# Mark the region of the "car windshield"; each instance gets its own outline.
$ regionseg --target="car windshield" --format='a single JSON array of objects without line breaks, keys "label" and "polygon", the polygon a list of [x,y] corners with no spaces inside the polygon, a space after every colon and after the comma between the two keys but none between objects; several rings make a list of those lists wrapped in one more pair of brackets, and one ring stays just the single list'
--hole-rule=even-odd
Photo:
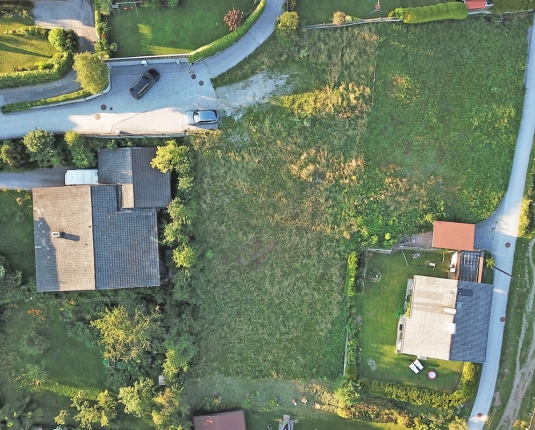
[{"label": "car windshield", "polygon": [[196,111],[194,114],[194,118],[195,122],[200,122],[215,121],[216,119],[215,113],[212,111]]}]

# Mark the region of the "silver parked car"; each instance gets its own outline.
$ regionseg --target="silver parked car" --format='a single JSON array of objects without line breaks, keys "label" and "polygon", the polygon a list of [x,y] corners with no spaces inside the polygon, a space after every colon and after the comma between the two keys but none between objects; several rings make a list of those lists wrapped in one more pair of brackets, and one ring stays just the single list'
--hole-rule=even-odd
[{"label": "silver parked car", "polygon": [[217,111],[213,110],[195,110],[193,111],[188,111],[185,113],[186,117],[186,124],[190,125],[214,124],[218,122],[219,118]]}]

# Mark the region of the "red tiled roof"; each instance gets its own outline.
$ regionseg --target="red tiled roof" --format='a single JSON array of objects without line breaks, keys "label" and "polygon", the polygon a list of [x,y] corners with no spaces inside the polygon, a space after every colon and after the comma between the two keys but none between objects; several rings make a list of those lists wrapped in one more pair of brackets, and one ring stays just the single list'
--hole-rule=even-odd
[{"label": "red tiled roof", "polygon": [[434,225],[432,246],[435,248],[439,248],[455,250],[472,251],[474,250],[475,231],[475,224],[470,224],[458,223],[439,221],[435,221]]},{"label": "red tiled roof", "polygon": [[485,8],[487,7],[487,1],[485,0],[465,0],[465,3],[467,7],[468,10]]},{"label": "red tiled roof", "polygon": [[202,416],[197,416],[193,418],[194,430],[246,430],[244,413],[243,409],[238,411],[230,412],[218,414]]}]

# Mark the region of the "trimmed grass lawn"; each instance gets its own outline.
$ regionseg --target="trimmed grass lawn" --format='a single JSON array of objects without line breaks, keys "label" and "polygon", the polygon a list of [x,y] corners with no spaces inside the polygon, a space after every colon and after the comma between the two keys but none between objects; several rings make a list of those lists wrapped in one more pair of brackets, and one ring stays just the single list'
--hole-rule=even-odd
[{"label": "trimmed grass lawn", "polygon": [[[5,255],[8,259],[13,269],[22,271],[25,280],[35,275],[35,261],[33,231],[33,221],[31,193],[26,191],[8,190],[0,190],[0,222],[2,227],[0,229],[0,254]],[[17,198],[22,198],[22,204],[17,204]]]},{"label": "trimmed grass lawn", "polygon": [[[434,271],[411,267],[407,267],[401,251],[390,255],[375,254],[369,257],[366,280],[363,294],[357,298],[357,308],[362,319],[361,342],[362,351],[358,374],[365,377],[404,384],[421,386],[449,392],[453,392],[457,387],[462,371],[463,363],[430,359],[422,362],[425,370],[415,375],[408,367],[415,357],[395,353],[396,332],[398,320],[396,313],[403,304],[408,279],[418,275],[447,278],[448,254],[445,262],[437,265]],[[441,254],[435,253],[436,258],[432,260],[432,253],[421,254],[416,260],[409,259],[409,264],[421,262],[417,260],[441,261]],[[369,281],[370,274],[375,271],[379,271],[382,275],[380,281],[376,283]],[[438,376],[436,380],[432,381],[427,378],[427,372],[430,368],[436,370]],[[377,367],[375,371],[367,364],[370,359],[374,360]]]},{"label": "trimmed grass lawn", "polygon": [[44,62],[51,58],[56,51],[54,47],[45,39],[25,36],[9,35],[5,34],[6,30],[11,29],[21,29],[28,26],[33,25],[32,21],[16,15],[12,18],[6,18],[0,17],[0,73],[8,73],[13,72],[15,67],[21,68],[31,66],[39,62]]},{"label": "trimmed grass lawn", "polygon": [[246,13],[251,12],[254,8],[253,0],[227,0],[221,1],[199,0],[182,0],[177,8],[152,8],[144,7],[138,8],[138,14],[133,10],[121,11],[120,16],[109,16],[110,34],[111,41],[116,42],[118,46],[117,52],[113,55],[117,57],[149,55],[157,55],[187,53],[216,40],[229,33],[228,26],[224,23],[223,18],[227,11],[234,8]]},{"label": "trimmed grass lawn", "polygon": [[445,0],[380,0],[380,11],[374,12],[377,0],[336,0],[328,2],[319,0],[298,0],[296,8],[300,18],[306,25],[327,23],[331,23],[335,12],[341,11],[351,16],[363,19],[368,19],[388,16],[388,13],[398,7],[415,7],[448,2]]}]

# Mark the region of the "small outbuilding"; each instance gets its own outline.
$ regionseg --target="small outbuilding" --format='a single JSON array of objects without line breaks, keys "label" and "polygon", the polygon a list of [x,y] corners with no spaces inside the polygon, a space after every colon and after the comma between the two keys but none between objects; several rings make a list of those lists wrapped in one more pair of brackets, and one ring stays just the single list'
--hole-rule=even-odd
[{"label": "small outbuilding", "polygon": [[470,224],[450,222],[440,221],[435,221],[434,225],[432,247],[435,248],[446,249],[460,251],[474,251],[475,235],[475,224]]},{"label": "small outbuilding", "polygon": [[229,412],[210,415],[196,416],[193,419],[194,430],[246,430],[245,417],[243,409],[237,411]]}]

